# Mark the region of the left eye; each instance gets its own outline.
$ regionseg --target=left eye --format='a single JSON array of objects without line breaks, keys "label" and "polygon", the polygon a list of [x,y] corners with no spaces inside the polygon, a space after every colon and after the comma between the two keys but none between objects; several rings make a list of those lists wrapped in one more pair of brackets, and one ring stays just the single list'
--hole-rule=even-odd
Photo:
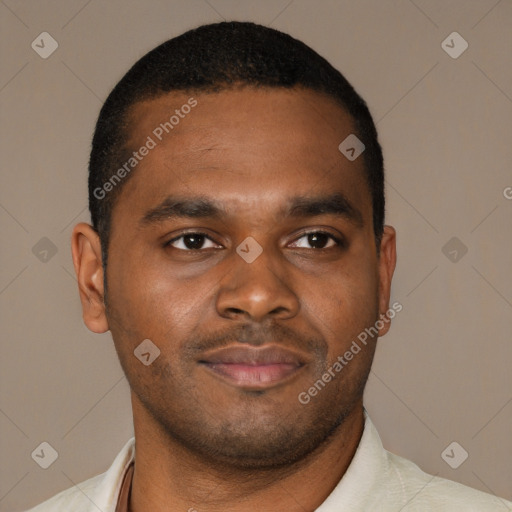
[{"label": "left eye", "polygon": [[[337,245],[341,245],[341,241],[329,233],[321,232],[312,232],[303,235],[290,245],[293,247],[306,248],[320,249],[324,249],[332,247]],[[310,247],[307,246],[308,243]]]}]

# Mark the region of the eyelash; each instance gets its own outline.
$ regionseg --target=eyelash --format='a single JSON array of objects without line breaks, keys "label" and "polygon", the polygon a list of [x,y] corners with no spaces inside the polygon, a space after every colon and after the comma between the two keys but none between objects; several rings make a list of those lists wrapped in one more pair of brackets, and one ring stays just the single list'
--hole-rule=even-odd
[{"label": "eyelash", "polygon": [[[342,248],[346,246],[344,240],[340,238],[335,236],[331,233],[327,231],[319,230],[314,230],[301,233],[293,242],[295,242],[306,236],[313,234],[317,234],[326,235],[333,240],[338,248]],[[189,235],[196,235],[204,237],[211,241],[211,242],[216,243],[209,235],[203,232],[197,231],[190,232],[184,233],[170,240],[164,244],[164,247],[172,247],[172,243],[173,243]],[[174,248],[180,251],[187,252],[198,252],[205,249],[180,249]],[[325,250],[332,249],[335,247],[326,247],[324,248],[311,248],[310,250],[320,251]]]}]

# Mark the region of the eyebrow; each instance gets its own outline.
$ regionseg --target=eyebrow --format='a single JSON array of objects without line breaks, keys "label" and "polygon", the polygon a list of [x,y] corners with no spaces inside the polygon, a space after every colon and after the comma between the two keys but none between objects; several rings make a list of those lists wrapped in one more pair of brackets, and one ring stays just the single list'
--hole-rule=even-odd
[{"label": "eyebrow", "polygon": [[291,199],[285,212],[285,216],[298,217],[313,217],[323,215],[332,215],[342,217],[358,226],[363,226],[363,217],[360,211],[341,193],[336,193],[325,196],[319,196],[315,197],[305,196],[298,196]]},{"label": "eyebrow", "polygon": [[[308,218],[324,215],[334,215],[345,219],[358,226],[363,226],[363,217],[361,213],[343,194],[336,193],[324,196],[296,196],[289,199],[286,205],[280,211],[280,215],[285,218],[290,217],[297,218],[304,217]],[[140,220],[141,225],[151,225],[175,218],[199,218],[224,219],[228,215],[220,202],[204,196],[184,198],[170,196],[155,207],[146,212]]]}]

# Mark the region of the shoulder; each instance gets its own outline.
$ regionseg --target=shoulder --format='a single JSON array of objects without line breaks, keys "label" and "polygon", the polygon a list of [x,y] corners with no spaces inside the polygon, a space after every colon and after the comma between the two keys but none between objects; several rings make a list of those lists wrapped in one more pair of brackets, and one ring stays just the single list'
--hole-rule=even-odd
[{"label": "shoulder", "polygon": [[25,512],[87,512],[99,510],[103,512],[111,512],[115,510],[119,493],[125,473],[135,458],[135,438],[131,437],[125,444],[107,471],[73,486],[63,491],[42,503]]},{"label": "shoulder", "polygon": [[384,448],[379,435],[367,414],[362,439],[351,465],[342,479],[342,486],[346,494],[357,491],[358,499],[353,501],[355,505],[347,510],[368,510],[414,512],[512,512],[512,503],[491,494],[485,493],[453,481],[426,473],[411,461],[392,453]]},{"label": "shoulder", "polygon": [[26,511],[27,512],[61,512],[73,510],[73,512],[85,512],[90,509],[91,501],[88,496],[93,494],[104,477],[105,473],[95,476],[75,486],[63,491],[42,503]]},{"label": "shoulder", "polygon": [[461,511],[468,512],[507,512],[512,511],[512,502],[447,479],[425,473],[414,463],[397,455],[387,452],[390,469],[395,476],[403,498],[406,502],[402,512],[419,512],[435,510],[437,512],[457,512]]}]

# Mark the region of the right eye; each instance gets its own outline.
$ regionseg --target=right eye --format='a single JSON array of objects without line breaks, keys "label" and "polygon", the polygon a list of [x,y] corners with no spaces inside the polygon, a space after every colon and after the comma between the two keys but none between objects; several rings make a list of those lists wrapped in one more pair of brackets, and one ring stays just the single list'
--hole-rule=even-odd
[{"label": "right eye", "polygon": [[[176,249],[186,251],[195,251],[203,249],[218,248],[219,246],[210,238],[206,234],[197,232],[192,232],[190,233],[186,233],[174,238],[165,244],[166,247],[170,246]],[[204,245],[207,240],[211,244],[205,247]]]}]

